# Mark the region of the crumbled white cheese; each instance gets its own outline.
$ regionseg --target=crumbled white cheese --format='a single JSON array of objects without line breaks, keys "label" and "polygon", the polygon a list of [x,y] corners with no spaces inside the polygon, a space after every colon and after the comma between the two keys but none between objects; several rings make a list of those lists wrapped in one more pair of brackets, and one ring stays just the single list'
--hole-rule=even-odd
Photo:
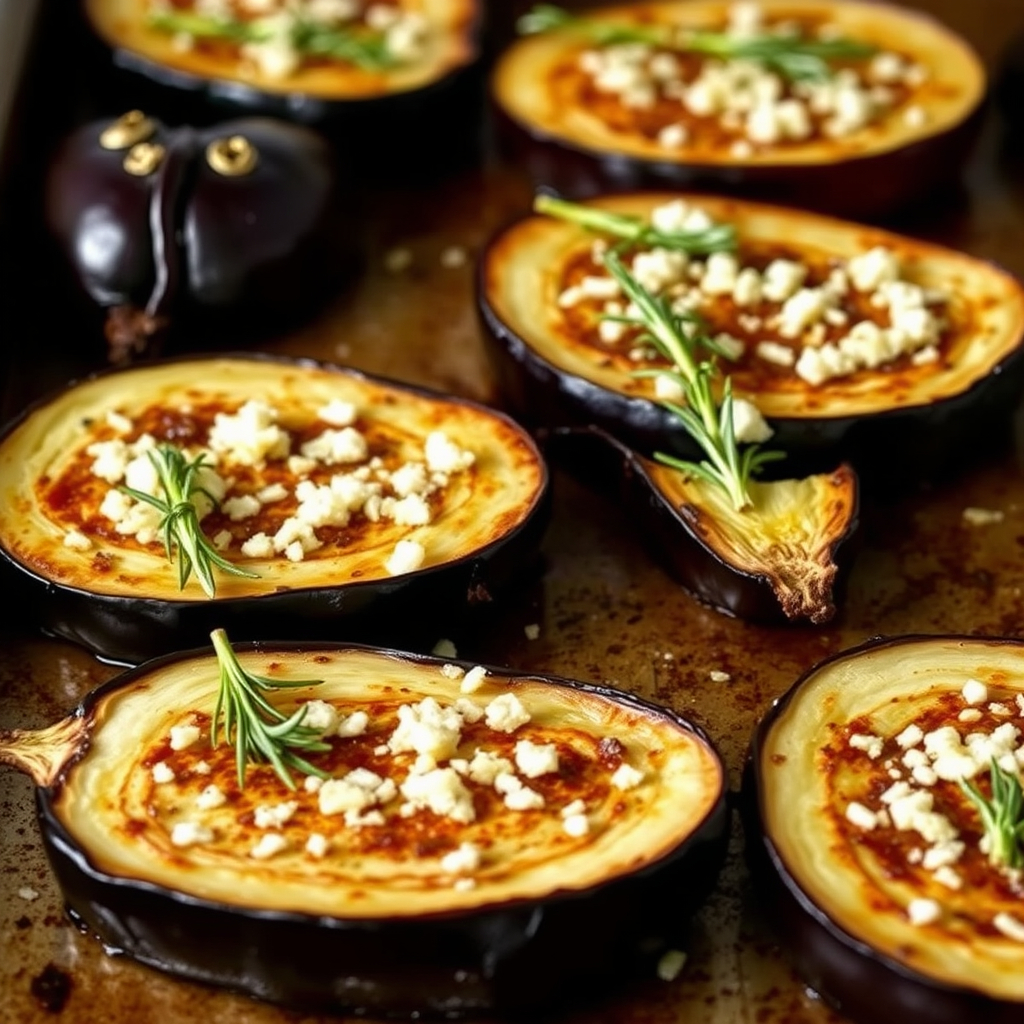
[{"label": "crumbled white cheese", "polygon": [[856,801],[851,801],[847,806],[846,817],[849,822],[857,827],[866,831],[872,830],[878,826],[878,815],[865,805]]},{"label": "crumbled white cheese", "polygon": [[611,777],[611,784],[616,788],[625,791],[635,788],[641,784],[646,776],[644,772],[624,762],[615,771]]},{"label": "crumbled white cheese", "polygon": [[314,729],[322,735],[329,734],[337,730],[339,722],[339,712],[331,703],[318,699],[305,702],[302,706],[303,712],[301,723],[304,727]]},{"label": "crumbled white cheese", "polygon": [[63,541],[64,546],[70,549],[84,552],[90,550],[93,544],[92,540],[82,532],[76,529],[69,529],[65,535]]},{"label": "crumbled white cheese", "polygon": [[504,693],[493,699],[487,706],[485,710],[486,725],[498,732],[511,733],[531,720],[531,716],[514,693]]},{"label": "crumbled white cheese", "polygon": [[226,796],[220,788],[216,784],[211,784],[204,788],[196,799],[196,804],[199,809],[206,810],[212,810],[223,805],[227,800]]},{"label": "crumbled white cheese", "polygon": [[907,908],[908,917],[911,923],[917,926],[921,926],[933,923],[940,919],[942,913],[940,904],[936,900],[925,898],[912,899]]},{"label": "crumbled white cheese", "polygon": [[487,676],[487,670],[482,666],[478,665],[470,669],[463,677],[460,686],[460,691],[465,694],[473,693],[479,690],[483,686]]},{"label": "crumbled white cheese", "polygon": [[733,430],[736,441],[740,443],[759,443],[768,440],[774,433],[773,429],[767,424],[760,411],[752,402],[742,398],[733,398]]},{"label": "crumbled white cheese", "polygon": [[388,573],[393,576],[413,572],[422,566],[426,557],[426,552],[424,546],[418,542],[410,539],[402,539],[397,542],[391,554],[385,562],[385,567]]},{"label": "crumbled white cheese", "polygon": [[174,824],[171,833],[171,842],[173,846],[182,847],[209,843],[213,841],[214,835],[212,829],[191,821],[181,821]]},{"label": "crumbled white cheese", "polygon": [[267,860],[288,848],[290,844],[288,838],[278,832],[268,832],[262,836],[257,843],[249,852],[250,857],[257,860]]},{"label": "crumbled white cheese", "polygon": [[174,772],[166,762],[160,761],[152,766],[151,773],[154,783],[159,784],[165,784],[174,781],[176,777]]},{"label": "crumbled white cheese", "polygon": [[267,459],[284,459],[290,454],[290,440],[287,432],[276,425],[277,411],[262,401],[249,400],[235,414],[217,413],[209,433],[208,444],[212,451],[227,455],[233,461],[243,465],[262,466]]},{"label": "crumbled white cheese", "polygon": [[1017,942],[1024,942],[1024,922],[1013,915],[1006,912],[1000,912],[994,918],[992,923],[997,930],[1007,937]]},{"label": "crumbled white cheese", "polygon": [[389,749],[395,754],[407,751],[428,755],[437,761],[446,760],[455,754],[460,740],[463,723],[462,717],[454,708],[441,706],[433,697],[426,697],[417,704],[401,705],[398,709],[399,722],[388,741]]},{"label": "crumbled white cheese", "polygon": [[437,814],[465,824],[475,820],[475,810],[471,793],[454,770],[448,766],[420,774],[410,774],[400,786],[401,794],[412,808],[425,808]]},{"label": "crumbled white cheese", "polygon": [[319,833],[311,833],[307,839],[305,846],[306,852],[315,859],[322,859],[327,853],[329,846],[329,840],[323,835]]},{"label": "crumbled white cheese", "polygon": [[524,738],[516,743],[514,755],[517,768],[526,778],[535,778],[545,774],[557,772],[559,767],[559,760],[556,744],[537,744]]},{"label": "crumbled white cheese", "polygon": [[254,824],[261,829],[280,829],[292,818],[298,809],[298,803],[294,801],[288,801],[273,805],[258,805],[254,811]]},{"label": "crumbled white cheese", "polygon": [[339,719],[335,732],[338,737],[348,738],[363,735],[369,726],[369,716],[366,711],[357,710]]},{"label": "crumbled white cheese", "polygon": [[882,738],[871,734],[852,734],[849,738],[848,744],[851,748],[865,752],[873,761],[881,756],[883,748],[883,742]]},{"label": "crumbled white cheese", "polygon": [[170,746],[173,751],[178,751],[186,749],[194,744],[200,739],[201,733],[199,727],[192,723],[188,723],[171,727],[170,732]]},{"label": "crumbled white cheese", "polygon": [[444,855],[441,860],[442,870],[450,874],[467,874],[478,870],[481,864],[482,857],[480,848],[475,844],[468,842],[463,842],[455,849]]},{"label": "crumbled white cheese", "polygon": [[988,701],[988,688],[984,683],[978,680],[972,678],[967,680],[961,690],[961,694],[965,702],[969,705],[978,705]]}]

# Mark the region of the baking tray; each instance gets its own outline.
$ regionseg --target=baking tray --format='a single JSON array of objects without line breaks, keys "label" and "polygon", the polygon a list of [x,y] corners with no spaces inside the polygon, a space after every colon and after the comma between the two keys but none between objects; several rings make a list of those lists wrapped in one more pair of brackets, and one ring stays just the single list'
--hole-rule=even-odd
[{"label": "baking tray", "polygon": [[[540,564],[489,616],[445,631],[465,658],[613,684],[673,707],[702,725],[720,746],[735,790],[753,725],[772,700],[809,666],[830,654],[879,634],[952,632],[1024,636],[1024,485],[1019,415],[939,484],[868,496],[862,514],[862,544],[840,616],[826,628],[759,629],[704,609],[687,597],[643,549],[624,510],[556,472],[554,514]],[[478,158],[431,180],[377,187],[366,198],[365,269],[315,323],[264,346],[267,351],[327,359],[497,404],[499,395],[484,353],[474,312],[472,259],[495,228],[527,207],[532,189],[524,175],[489,152],[485,144]],[[95,940],[79,934],[68,920],[40,849],[29,780],[4,769],[0,781],[0,1023],[27,1024],[65,1020],[76,1024],[317,1023],[321,1020],[172,979],[104,952]],[[51,264],[38,204],[45,161],[54,142],[90,109],[90,81],[80,39],[62,29],[55,4],[44,4],[22,71],[7,76],[15,89],[5,135],[0,220],[0,411],[8,417],[33,397],[99,364],[101,349],[71,308],[52,301]],[[649,978],[598,1006],[560,1018],[564,1022],[643,1024],[840,1021],[792,973],[760,915],[742,859],[742,833],[736,824],[724,873],[693,925],[685,971],[673,982]],[[959,190],[894,227],[964,249],[1024,276],[1024,170],[1009,159],[1007,129],[993,109]],[[7,604],[0,623],[0,728],[36,728],[55,721],[115,671],[71,645],[43,638]],[[1024,31],[1024,6],[1017,0],[923,0],[919,4],[971,41],[994,72],[1009,40]],[[965,507],[998,509],[1003,521],[978,528],[963,520]],[[21,54],[20,33],[0,31],[5,69]],[[385,256],[395,246],[409,249],[413,262],[402,272],[388,272]],[[0,16],[17,12],[32,25],[30,0],[0,0]],[[514,5],[491,0],[501,25],[511,24]],[[712,671],[729,673],[729,682],[712,682]],[[528,640],[525,627],[537,624],[540,635]],[[469,257],[458,266],[451,250]]]}]

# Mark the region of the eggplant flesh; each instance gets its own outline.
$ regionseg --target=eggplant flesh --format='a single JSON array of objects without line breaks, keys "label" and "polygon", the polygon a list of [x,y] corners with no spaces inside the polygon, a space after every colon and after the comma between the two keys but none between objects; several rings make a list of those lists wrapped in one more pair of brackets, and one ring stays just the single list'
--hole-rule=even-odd
[{"label": "eggplant flesh", "polygon": [[[779,23],[800,23],[807,35],[827,24],[847,39],[868,44],[923,72],[905,79],[900,74],[884,83],[885,100],[864,124],[836,134],[825,130],[825,118],[804,137],[766,136],[743,129],[743,115],[728,124],[713,107],[705,111],[696,99],[692,106],[653,78],[654,102],[631,107],[583,69],[585,51],[602,51],[569,27],[520,39],[503,54],[492,77],[492,91],[508,145],[532,171],[538,183],[575,198],[601,191],[663,186],[730,191],[850,216],[873,217],[916,202],[952,181],[977,133],[986,86],[984,63],[965,41],[928,15],[887,4],[823,3],[818,0],[768,0],[759,4],[766,33]],[[730,24],[730,5],[720,0],[644,3],[587,10],[586,16],[606,25],[679,27],[696,31],[724,32]],[[715,59],[684,55],[681,81],[690,85],[698,79],[696,61]],[[864,76],[866,87],[877,86],[868,57],[846,62]],[[801,93],[783,84],[783,94],[800,102]]]},{"label": "eggplant flesh", "polygon": [[[474,589],[499,588],[533,552],[546,522],[548,479],[541,455],[525,432],[500,414],[477,405],[307,362],[238,357],[167,361],[96,375],[29,409],[0,439],[0,550],[38,600],[42,623],[117,660],[138,660],[159,651],[168,632],[182,629],[198,643],[223,614],[252,628],[262,620],[280,636],[308,635],[342,626],[346,617],[388,625],[390,607],[430,603],[431,595],[451,613],[465,606]],[[225,503],[202,522],[205,534],[223,545],[221,555],[257,576],[250,578],[217,572],[216,596],[211,603],[194,580],[180,588],[177,567],[169,564],[160,535],[120,533],[101,505],[120,484],[96,477],[87,448],[94,444],[133,444],[145,435],[200,450],[207,442],[217,414],[235,415],[257,396],[279,421],[267,428],[287,434],[290,458],[268,457],[260,466],[226,462],[220,470],[236,482]],[[425,444],[431,434],[443,434],[464,467],[438,476],[416,501],[417,518],[371,518],[366,506],[334,518],[308,536],[295,522],[297,547],[266,544],[301,513],[302,493],[315,501],[339,474],[361,494],[377,473],[410,472],[422,483],[429,478]],[[330,464],[300,456],[303,444],[344,433],[366,447],[356,462]],[[233,520],[231,498],[256,497],[269,485],[278,494],[252,517]],[[351,427],[332,426],[319,416],[333,402],[354,420]],[[396,566],[391,559],[403,542],[422,558]],[[350,475],[362,465],[363,484]]]},{"label": "eggplant flesh", "polygon": [[[331,750],[310,757],[335,780],[356,769],[392,780],[393,795],[354,822],[307,785],[289,791],[267,764],[249,765],[243,790],[238,785],[232,745],[211,746],[209,723],[219,672],[207,651],[165,658],[128,673],[97,691],[79,710],[88,732],[64,744],[59,782],[37,790],[43,839],[71,911],[111,948],[166,971],[306,1009],[416,1015],[524,1009],[587,996],[632,973],[642,942],[662,948],[679,933],[681,911],[704,896],[724,853],[727,819],[722,762],[702,734],[673,713],[616,691],[545,677],[516,677],[492,668],[471,694],[444,662],[367,648],[237,645],[245,669],[279,679],[322,681],[272,699],[285,712],[311,701],[324,702],[344,721],[365,712],[366,732],[328,738]],[[406,797],[405,780],[425,771],[423,750],[396,741],[400,707],[419,707],[430,700],[461,723],[453,743],[429,756],[437,771],[459,772],[474,811],[468,820]],[[479,749],[509,760],[508,771],[542,799],[542,806],[513,811],[485,775],[466,775]],[[524,741],[557,750],[557,764],[529,777],[516,758]],[[510,731],[492,724],[488,707],[513,699],[524,713]],[[582,800],[586,830],[570,832],[563,810]],[[263,859],[251,853],[270,834],[284,847]],[[174,727],[197,728],[198,736],[175,750]],[[261,823],[260,814],[284,806],[291,808],[277,824]],[[315,854],[306,844],[313,833],[323,836],[327,850]],[[623,764],[636,775],[633,784],[616,783]],[[225,799],[201,810],[212,786]],[[469,845],[477,860],[450,861]],[[467,700],[483,713],[471,723]],[[184,827],[193,841],[175,844]]]},{"label": "eggplant flesh", "polygon": [[[876,249],[887,249],[899,263],[901,279],[943,300],[936,313],[943,322],[933,360],[916,362],[906,355],[813,384],[788,367],[759,356],[760,342],[783,343],[797,364],[804,338],[786,339],[771,325],[784,303],[736,307],[729,297],[705,296],[695,310],[707,319],[711,335],[723,330],[745,344],[738,361],[721,360],[737,395],[753,401],[774,429],[772,444],[786,451],[801,469],[829,469],[844,458],[860,467],[898,459],[904,445],[920,462],[923,443],[933,432],[945,455],[971,419],[983,419],[1013,404],[1023,370],[1024,290],[1012,276],[992,265],[960,253],[878,229],[808,213],[741,200],[683,193],[648,192],[600,197],[587,202],[604,210],[649,220],[654,211],[678,200],[736,228],[739,263],[763,270],[774,258],[807,264],[806,287],[818,287],[838,265]],[[659,449],[692,459],[696,448],[677,418],[656,400],[654,381],[635,375],[635,369],[660,365],[646,357],[634,359],[632,334],[612,344],[601,343],[596,330],[604,305],[592,299],[567,310],[559,301],[579,277],[597,274],[590,251],[597,235],[554,217],[531,215],[495,236],[483,257],[479,281],[479,303],[487,341],[507,396],[525,418],[549,426],[594,422],[647,455]],[[827,327],[826,340],[834,344],[861,317],[885,329],[889,319],[850,289],[846,325]]]},{"label": "eggplant flesh", "polygon": [[[1021,725],[1021,642],[1014,640],[942,636],[897,638],[873,642],[834,657],[811,670],[772,708],[755,733],[746,781],[751,860],[778,925],[801,971],[822,996],[855,1021],[913,1022],[1017,1019],[1024,996],[1020,975],[1019,880],[1015,872],[991,863],[981,841],[983,829],[974,806],[959,786],[960,772],[988,796],[989,755],[1013,762]],[[901,799],[923,802],[932,819],[903,818]],[[957,763],[940,751],[942,731],[956,735]],[[868,814],[849,811],[852,803],[861,804]],[[1004,736],[1007,749],[992,750]],[[941,827],[945,840],[928,826]]]},{"label": "eggplant flesh", "polygon": [[694,598],[720,612],[750,621],[772,624],[805,620],[819,625],[832,619],[841,599],[858,522],[859,486],[856,474],[847,464],[807,478],[749,482],[750,507],[738,513],[722,490],[670,467],[644,458],[598,428],[557,430],[546,435],[545,451],[601,489],[622,492],[651,552]]}]

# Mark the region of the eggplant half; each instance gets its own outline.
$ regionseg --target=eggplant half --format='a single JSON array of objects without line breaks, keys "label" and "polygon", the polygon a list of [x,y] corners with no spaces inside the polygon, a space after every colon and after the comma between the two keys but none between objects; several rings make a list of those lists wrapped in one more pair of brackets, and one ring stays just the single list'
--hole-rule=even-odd
[{"label": "eggplant half", "polygon": [[749,482],[752,506],[738,513],[722,490],[667,465],[645,458],[598,428],[561,428],[542,433],[545,454],[597,489],[618,496],[658,564],[664,565],[692,597],[717,611],[749,621],[771,625],[804,620],[819,625],[833,618],[844,589],[859,519],[859,486],[856,474],[848,464],[807,478]]},{"label": "eggplant half", "polygon": [[[33,406],[7,427],[0,439],[0,555],[14,571],[13,585],[34,603],[33,615],[43,627],[117,661],[134,663],[177,644],[198,643],[218,623],[240,634],[357,639],[384,638],[487,600],[531,562],[547,522],[549,481],[545,464],[529,435],[501,414],[476,404],[311,362],[235,355],[154,363],[97,374]],[[169,563],[158,511],[120,489],[153,486],[150,451],[163,445],[205,460],[215,476],[197,478],[209,498],[199,529],[219,554],[247,576],[214,570],[216,587],[212,600],[193,578],[181,587],[178,542],[171,543],[176,565]]]},{"label": "eggplant half", "polygon": [[432,149],[413,149],[429,139],[458,141],[443,120],[456,115],[462,137],[477,96],[475,69],[479,58],[482,4],[475,0],[400,0],[381,4],[357,0],[311,0],[305,3],[202,3],[197,0],[176,0],[172,5],[152,0],[84,0],[85,21],[108,51],[115,70],[158,111],[200,118],[212,111],[231,111],[276,116],[324,129],[352,164],[374,166],[373,151],[381,148],[391,155],[416,153],[421,168],[424,154],[438,155]]},{"label": "eggplant half", "polygon": [[[627,257],[654,260],[660,293],[702,317],[710,335],[728,335],[734,358],[720,360],[737,396],[753,401],[775,432],[771,443],[787,452],[786,470],[828,470],[844,459],[861,469],[898,465],[917,474],[950,461],[973,430],[992,438],[991,424],[1006,416],[1017,401],[1024,373],[1024,288],[1009,273],[971,256],[882,230],[799,211],[728,198],[674,193],[636,193],[596,198],[585,205],[648,222],[665,218],[735,226],[737,263],[712,286],[707,275],[717,257],[659,256],[657,247],[630,247]],[[654,380],[635,372],[664,366],[638,340],[640,331],[614,324],[614,336],[603,335],[603,317],[624,311],[601,260],[601,247],[612,240],[560,219],[534,214],[513,223],[493,237],[481,260],[477,293],[486,341],[507,399],[526,420],[545,425],[597,424],[644,453],[660,450],[693,458],[694,444],[676,416],[657,399]],[[898,315],[905,348],[880,353],[871,340],[893,336]],[[756,291],[740,292],[744,275],[752,277]]]},{"label": "eggplant half", "polygon": [[236,646],[243,669],[280,681],[320,681],[274,692],[273,705],[286,714],[305,706],[329,748],[307,758],[328,780],[297,774],[290,790],[268,763],[250,763],[240,787],[232,741],[211,745],[210,725],[219,678],[218,661],[208,649],[166,657],[129,671],[92,693],[71,717],[49,729],[0,735],[0,759],[28,771],[36,781],[41,837],[71,913],[109,949],[159,969],[310,1012],[350,1012],[412,1017],[538,1011],[591,999],[653,964],[685,931],[686,914],[709,892],[723,858],[728,829],[725,770],[709,739],[676,713],[608,688],[359,647],[274,644]]},{"label": "eggplant half", "polygon": [[[982,60],[963,39],[924,13],[888,4],[821,0],[770,0],[732,5],[723,0],[671,0],[596,8],[581,13],[596,29],[590,34],[572,23],[517,40],[503,54],[492,77],[492,95],[513,151],[532,169],[537,182],[573,198],[606,190],[665,186],[737,192],[847,216],[876,217],[917,202],[954,179],[976,135],[987,84]],[[795,34],[818,46],[839,39],[858,45],[863,53],[831,61],[820,71],[783,71],[781,64],[757,53],[763,39],[770,47]]]},{"label": "eggplant half", "polygon": [[[813,668],[773,706],[755,732],[745,780],[748,846],[758,891],[806,981],[847,1018],[865,1024],[947,1024],[979,1020],[1019,1020],[1024,1004],[1024,982],[1019,969],[1024,932],[1021,911],[1019,804],[1011,805],[1023,754],[1019,739],[1024,731],[1024,645],[1020,641],[973,637],[915,636],[876,641],[842,653]],[[989,831],[980,805],[987,804],[1004,827]]]},{"label": "eggplant half", "polygon": [[106,312],[105,333],[112,363],[158,353],[169,336],[180,346],[184,337],[194,346],[197,336],[235,339],[239,344],[312,314],[337,285],[346,247],[339,244],[340,185],[335,160],[324,139],[310,129],[262,117],[222,122],[206,128],[169,127],[135,109],[114,120],[93,122],[77,130],[59,150],[50,169],[46,202],[47,221],[82,291]]}]

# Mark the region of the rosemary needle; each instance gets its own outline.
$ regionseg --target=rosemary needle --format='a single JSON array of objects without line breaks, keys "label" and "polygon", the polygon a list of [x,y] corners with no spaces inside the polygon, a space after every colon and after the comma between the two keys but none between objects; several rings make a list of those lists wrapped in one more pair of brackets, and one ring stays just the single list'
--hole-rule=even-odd
[{"label": "rosemary needle", "polygon": [[217,747],[222,724],[225,741],[231,742],[233,732],[239,788],[244,788],[247,765],[251,762],[270,762],[281,781],[290,789],[296,789],[289,767],[326,779],[327,773],[311,764],[294,751],[325,752],[331,746],[322,740],[320,731],[303,724],[307,709],[304,705],[287,717],[266,699],[264,691],[319,685],[323,680],[277,680],[249,673],[241,665],[223,629],[217,629],[210,633],[220,669],[220,683],[211,726],[211,745]]},{"label": "rosemary needle", "polygon": [[824,40],[805,38],[797,34],[732,35],[728,33],[698,32],[685,36],[677,34],[668,26],[630,26],[576,16],[555,5],[540,4],[518,20],[517,27],[520,34],[532,34],[559,29],[576,30],[597,46],[636,42],[727,59],[742,59],[760,62],[790,80],[820,80],[829,77],[828,60],[849,60],[867,58],[878,51],[873,45],[840,38]]},{"label": "rosemary needle", "polygon": [[212,545],[201,529],[198,512],[193,499],[202,494],[215,504],[215,500],[201,484],[199,474],[205,464],[205,455],[201,454],[190,461],[177,446],[165,443],[149,450],[147,454],[156,471],[163,494],[158,496],[125,486],[120,490],[139,501],[155,506],[162,514],[159,527],[169,562],[177,559],[180,590],[184,588],[193,572],[208,597],[215,597],[216,585],[213,572],[214,566],[230,574],[258,579],[258,574],[238,567],[223,557]]},{"label": "rosemary needle", "polygon": [[699,256],[722,251],[733,251],[736,247],[736,232],[732,224],[714,224],[706,229],[670,231],[659,229],[641,217],[611,212],[594,206],[567,201],[549,195],[541,194],[534,199],[534,211],[578,224],[585,229],[602,232],[635,244],[662,248]]},{"label": "rosemary needle", "polygon": [[[331,27],[316,23],[296,20],[289,33],[291,44],[301,53],[311,56],[327,57],[348,62],[364,70],[375,71],[393,66],[395,62],[382,33],[367,31],[356,31],[343,27]],[[159,31],[190,36],[199,39],[221,39],[239,44],[268,42],[272,37],[271,31],[258,20],[246,21],[181,11],[167,10],[154,15],[149,20],[149,25]]]},{"label": "rosemary needle", "polygon": [[989,845],[989,862],[994,865],[1003,865],[1011,869],[1024,868],[1024,856],[1021,845],[1024,840],[1024,796],[1016,773],[1004,771],[993,757],[990,767],[991,799],[986,799],[976,786],[966,779],[960,778],[961,788],[977,807]]},{"label": "rosemary needle", "polygon": [[695,317],[674,314],[665,296],[654,296],[639,284],[613,250],[604,256],[604,264],[639,313],[631,322],[644,328],[643,341],[648,342],[674,366],[671,371],[652,371],[650,375],[666,375],[680,386],[686,401],[685,406],[670,402],[663,402],[705,452],[707,459],[700,462],[685,461],[659,452],[655,457],[662,463],[699,478],[724,490],[737,512],[752,505],[748,489],[749,481],[767,463],[785,457],[782,452],[762,450],[758,444],[748,444],[741,450],[735,436],[733,416],[734,403],[730,378],[725,378],[721,403],[715,401],[712,383],[716,371],[713,361],[698,358],[698,348],[704,348],[713,355],[721,353],[715,342],[700,331],[700,322]]}]

